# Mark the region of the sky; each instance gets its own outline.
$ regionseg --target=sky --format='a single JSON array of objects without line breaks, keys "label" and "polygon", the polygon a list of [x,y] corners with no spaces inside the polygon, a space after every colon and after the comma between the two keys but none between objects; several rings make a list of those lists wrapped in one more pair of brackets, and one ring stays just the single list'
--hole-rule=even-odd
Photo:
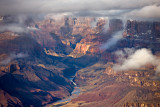
[{"label": "sky", "polygon": [[90,16],[101,17],[105,16],[110,17],[118,17],[133,18],[148,19],[159,20],[160,18],[160,12],[159,14],[160,8],[160,0],[0,0],[0,15],[12,15],[23,14],[27,15],[40,14],[64,14],[76,16]]}]

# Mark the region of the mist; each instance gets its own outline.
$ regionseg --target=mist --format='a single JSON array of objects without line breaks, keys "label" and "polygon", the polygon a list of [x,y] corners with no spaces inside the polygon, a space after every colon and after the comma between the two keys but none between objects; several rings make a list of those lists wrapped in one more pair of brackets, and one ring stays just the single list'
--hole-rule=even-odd
[{"label": "mist", "polygon": [[107,32],[109,28],[109,18],[107,17],[95,17],[94,19],[90,24],[92,28],[98,27],[97,26],[97,24],[99,20],[104,20],[105,21],[105,25],[102,27],[104,28],[103,31],[104,33],[108,33]]},{"label": "mist", "polygon": [[123,38],[123,30],[118,31],[117,33],[113,34],[113,36],[105,43],[99,46],[101,47],[98,47],[102,50],[106,50],[113,46],[120,40]]},{"label": "mist", "polygon": [[128,17],[135,19],[139,18],[139,20],[154,20],[152,19],[157,20],[159,20],[160,16],[160,14],[157,13],[160,11],[160,6],[154,5],[149,5],[151,6],[146,6],[140,9],[137,9],[132,11],[128,13],[126,13],[123,15],[127,17],[130,18]]},{"label": "mist", "polygon": [[35,16],[31,17],[33,16],[19,15],[15,16],[15,15],[12,16],[11,15],[5,16],[2,21],[0,25],[0,32],[11,31],[11,32],[22,33],[27,33],[31,31],[38,30],[40,30],[34,27],[30,26],[33,22],[34,24],[34,19],[32,19],[36,17]]},{"label": "mist", "polygon": [[21,33],[24,32],[28,32],[28,30],[22,26],[21,26],[17,24],[9,24],[11,25],[6,25],[0,26],[0,32],[9,31]]},{"label": "mist", "polygon": [[[160,13],[159,15],[160,7],[160,1],[158,0],[142,0],[138,1],[124,0],[115,0],[117,1],[109,0],[94,0],[90,1],[82,0],[81,1],[75,0],[45,0],[19,0],[13,0],[15,1],[9,0],[1,0],[0,3],[0,16],[8,16],[6,15],[16,16],[18,21],[14,23],[11,23],[7,25],[5,24],[0,26],[0,32],[7,31],[19,32],[20,33],[24,32],[28,32],[31,30],[39,30],[37,29],[32,27],[28,27],[28,25],[26,25],[30,22],[26,22],[28,19],[28,17],[33,16],[33,19],[37,19],[39,18],[35,16],[45,16],[48,14],[52,14],[56,16],[60,16],[59,15],[63,16],[80,17],[78,16],[89,17],[95,17],[96,19],[91,24],[92,28],[96,27],[97,22],[99,17],[107,18],[111,19],[115,18],[124,19],[130,19],[130,18],[134,20],[138,19],[139,20],[151,20],[155,21],[160,20]],[[114,36],[120,32],[118,32],[106,43],[101,46],[102,50],[104,48],[108,49],[111,46],[115,44],[120,36]],[[106,33],[108,29],[109,25],[108,21],[104,27],[104,33]]]},{"label": "mist", "polygon": [[125,61],[123,60],[126,60],[126,56],[127,58],[128,56],[133,54],[135,51],[135,49],[133,48],[124,48],[123,50],[119,50],[115,52],[114,51],[114,55],[118,58],[117,59],[116,61],[120,64],[121,64]]},{"label": "mist", "polygon": [[90,24],[91,27],[93,28],[97,27],[97,23],[99,18],[94,18],[94,19]]},{"label": "mist", "polygon": [[26,33],[30,31],[40,30],[34,27],[27,27],[16,24],[10,24],[8,25],[2,25],[4,26],[0,25],[0,32],[9,31],[20,33]]},{"label": "mist", "polygon": [[103,33],[107,33],[109,29],[109,17],[105,17],[104,20],[105,18],[105,23],[103,31]]}]

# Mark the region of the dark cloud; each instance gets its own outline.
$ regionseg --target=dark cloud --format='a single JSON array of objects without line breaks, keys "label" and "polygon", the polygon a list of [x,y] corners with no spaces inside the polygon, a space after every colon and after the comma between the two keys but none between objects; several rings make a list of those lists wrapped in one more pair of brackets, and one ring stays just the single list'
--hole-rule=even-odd
[{"label": "dark cloud", "polygon": [[[130,17],[132,18],[136,13],[136,17],[153,18],[160,18],[159,13],[159,9],[160,1],[158,0],[1,0],[0,3],[0,15],[13,14],[40,14],[59,13],[64,13],[68,12],[74,15],[81,16],[117,16],[124,17],[122,16]],[[148,14],[144,12],[147,12],[148,11],[146,10],[150,10]],[[154,15],[152,12],[152,11],[154,11]]]},{"label": "dark cloud", "polygon": [[121,15],[127,13],[131,11],[130,9],[124,9],[122,10],[108,10],[94,11],[83,11],[73,12],[73,15],[76,16],[83,16],[81,17],[85,16],[98,17],[107,17],[105,16],[114,17],[121,17]]}]

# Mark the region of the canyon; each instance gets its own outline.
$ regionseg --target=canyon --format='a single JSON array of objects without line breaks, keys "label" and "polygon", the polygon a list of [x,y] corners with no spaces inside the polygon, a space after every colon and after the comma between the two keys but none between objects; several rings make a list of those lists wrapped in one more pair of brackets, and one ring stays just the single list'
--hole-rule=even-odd
[{"label": "canyon", "polygon": [[[160,74],[159,72],[160,58],[160,22],[143,21],[131,20],[131,19],[124,21],[120,19],[112,19],[88,17],[66,17],[66,16],[58,18],[53,16],[48,15],[42,20],[38,20],[34,21],[27,19],[25,26],[36,29],[23,33],[10,31],[8,30],[0,32],[0,106],[43,106],[56,106],[53,103],[71,96],[74,89],[74,84],[68,79],[75,75],[73,81],[76,83],[80,90],[80,94],[76,98],[72,98],[71,101],[63,102],[57,105],[68,107],[144,107],[160,107],[160,82],[159,78]],[[131,57],[136,51],[142,49],[149,49],[156,59],[155,63],[148,63],[138,68],[122,70],[117,71],[114,68],[117,64],[122,65],[124,60]],[[1,26],[10,23],[15,23],[12,16],[5,16],[0,22]]]}]

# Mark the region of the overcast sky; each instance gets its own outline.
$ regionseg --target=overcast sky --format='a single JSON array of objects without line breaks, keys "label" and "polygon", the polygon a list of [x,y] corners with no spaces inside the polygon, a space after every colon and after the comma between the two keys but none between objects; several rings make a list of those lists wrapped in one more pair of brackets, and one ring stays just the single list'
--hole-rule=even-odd
[{"label": "overcast sky", "polygon": [[156,19],[160,19],[160,0],[0,0],[0,15],[6,15],[10,14],[14,15],[19,14],[28,14],[26,15],[35,14],[45,14],[54,13],[52,14],[59,13],[66,13],[71,15],[82,16],[95,16],[100,17],[104,16],[111,17],[118,17],[137,18]]}]

